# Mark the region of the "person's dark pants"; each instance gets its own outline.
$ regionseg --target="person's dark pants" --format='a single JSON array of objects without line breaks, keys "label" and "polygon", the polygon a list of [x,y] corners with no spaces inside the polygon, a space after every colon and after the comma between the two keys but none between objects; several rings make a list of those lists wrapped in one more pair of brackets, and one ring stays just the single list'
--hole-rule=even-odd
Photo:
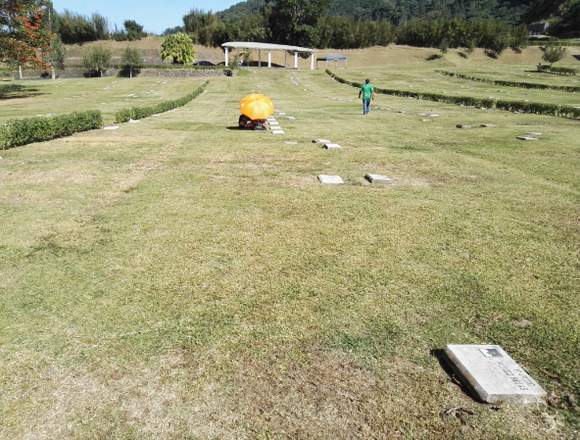
[{"label": "person's dark pants", "polygon": [[369,113],[371,108],[371,99],[363,99],[363,115],[365,115]]}]

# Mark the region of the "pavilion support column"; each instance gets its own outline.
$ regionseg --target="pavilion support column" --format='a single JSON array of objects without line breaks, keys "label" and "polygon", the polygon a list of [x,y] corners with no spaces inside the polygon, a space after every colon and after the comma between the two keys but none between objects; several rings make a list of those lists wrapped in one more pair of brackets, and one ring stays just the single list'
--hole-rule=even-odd
[{"label": "pavilion support column", "polygon": [[272,66],[272,53],[270,52],[268,52],[268,68],[271,68]]},{"label": "pavilion support column", "polygon": [[261,67],[261,50],[258,50],[258,67]]},{"label": "pavilion support column", "polygon": [[287,68],[287,51],[284,51],[285,56],[284,59],[284,67]]},{"label": "pavilion support column", "polygon": [[313,51],[311,54],[311,63],[310,68],[311,70],[315,70],[315,55]]},{"label": "pavilion support column", "polygon": [[298,69],[298,52],[295,52],[294,55],[294,69]]},{"label": "pavilion support column", "polygon": [[229,65],[229,48],[226,47],[225,50],[225,67],[228,67]]}]

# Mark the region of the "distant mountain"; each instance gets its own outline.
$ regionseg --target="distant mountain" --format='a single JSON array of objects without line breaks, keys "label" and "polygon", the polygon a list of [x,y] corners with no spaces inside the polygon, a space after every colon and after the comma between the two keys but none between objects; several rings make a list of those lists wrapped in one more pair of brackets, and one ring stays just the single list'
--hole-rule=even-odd
[{"label": "distant mountain", "polygon": [[[513,23],[520,23],[522,16],[529,11],[530,0],[330,0],[328,15],[337,16],[346,16],[366,20],[371,19],[375,20],[380,19],[389,20],[396,24],[415,18],[458,17],[467,18],[494,18]],[[246,15],[251,15],[259,12],[265,3],[265,0],[248,0],[237,4],[219,13],[223,18],[234,19]],[[543,2],[547,3],[561,1],[559,0],[536,0],[537,3]]]}]

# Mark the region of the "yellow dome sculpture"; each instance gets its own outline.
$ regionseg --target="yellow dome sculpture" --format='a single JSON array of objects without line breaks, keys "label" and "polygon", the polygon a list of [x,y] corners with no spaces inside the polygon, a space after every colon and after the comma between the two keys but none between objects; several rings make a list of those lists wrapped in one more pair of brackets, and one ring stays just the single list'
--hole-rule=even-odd
[{"label": "yellow dome sculpture", "polygon": [[265,120],[274,113],[274,104],[270,98],[261,94],[251,94],[240,100],[240,111],[242,115],[244,115],[252,120]]}]

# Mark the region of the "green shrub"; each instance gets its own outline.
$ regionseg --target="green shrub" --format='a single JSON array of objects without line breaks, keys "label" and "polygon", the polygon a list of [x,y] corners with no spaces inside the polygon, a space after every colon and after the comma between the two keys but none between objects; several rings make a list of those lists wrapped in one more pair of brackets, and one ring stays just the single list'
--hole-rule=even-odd
[{"label": "green shrub", "polygon": [[574,86],[560,86],[547,84],[533,83],[500,80],[496,80],[457,73],[448,71],[438,70],[437,72],[443,75],[468,80],[482,82],[495,85],[512,87],[516,87],[532,89],[549,89],[570,92],[580,92],[580,87]]},{"label": "green shrub", "polygon": [[191,101],[196,97],[204,90],[208,83],[208,81],[206,81],[191,93],[175,100],[164,101],[155,105],[140,107],[136,107],[123,109],[116,113],[115,121],[118,123],[128,122],[130,120],[136,120],[145,118],[153,115],[154,114],[162,113],[185,105]]},{"label": "green shrub", "polygon": [[[580,109],[569,106],[561,106],[554,104],[549,104],[517,101],[513,101],[486,99],[466,96],[450,96],[436,93],[408,91],[395,89],[375,88],[376,93],[427,100],[450,103],[468,106],[500,109],[515,112],[521,112],[548,115],[572,119],[580,119]],[[327,68],[326,73],[331,77],[339,82],[359,88],[360,83],[340,78]]]},{"label": "green shrub", "polygon": [[38,117],[23,119],[11,120],[0,126],[0,149],[6,149],[35,142],[45,141],[61,137],[69,136],[75,133],[100,128],[103,126],[102,115],[100,111],[86,111],[50,117]]},{"label": "green shrub", "polygon": [[545,73],[549,73],[566,76],[574,76],[578,73],[576,69],[560,67],[556,67],[548,65],[544,65],[540,64],[537,67],[537,71],[540,72]]}]

